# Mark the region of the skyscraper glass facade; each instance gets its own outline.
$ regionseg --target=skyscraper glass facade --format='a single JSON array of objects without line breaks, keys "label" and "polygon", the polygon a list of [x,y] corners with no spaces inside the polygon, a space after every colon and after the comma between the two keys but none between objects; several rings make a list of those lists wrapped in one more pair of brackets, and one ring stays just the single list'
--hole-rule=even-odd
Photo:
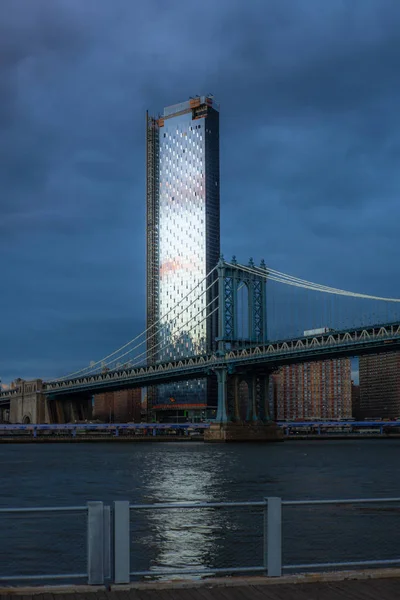
[{"label": "skyscraper glass facade", "polygon": [[[217,291],[215,285],[207,291],[212,279],[205,277],[217,263],[220,251],[219,216],[219,109],[210,98],[200,97],[165,109],[163,116],[157,119],[147,116],[147,296],[148,358],[149,362],[174,360],[179,357],[205,353],[211,350],[216,336],[217,314],[211,312],[217,305],[212,303]],[[195,380],[160,387],[149,395],[154,408],[176,410],[193,407],[200,409],[213,404],[212,393],[206,380]],[[194,287],[196,292],[189,294]]]}]

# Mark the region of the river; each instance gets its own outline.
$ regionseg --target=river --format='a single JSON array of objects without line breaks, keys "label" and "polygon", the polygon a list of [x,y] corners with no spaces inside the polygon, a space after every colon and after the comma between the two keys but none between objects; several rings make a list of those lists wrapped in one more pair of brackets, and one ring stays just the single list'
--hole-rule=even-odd
[{"label": "river", "polygon": [[[327,440],[323,441],[292,441],[274,444],[212,445],[200,442],[166,443],[5,444],[0,446],[1,474],[0,505],[4,507],[79,505],[91,500],[101,500],[108,504],[116,500],[128,500],[132,503],[193,502],[260,500],[267,496],[279,496],[285,499],[357,498],[400,496],[400,479],[397,475],[400,440]],[[131,571],[162,568],[255,566],[262,564],[262,511],[253,509],[219,510],[131,511]],[[345,560],[396,558],[399,554],[398,523],[400,516],[397,506],[368,508],[364,506],[353,507],[335,506],[283,508],[283,564]],[[49,572],[84,572],[86,545],[85,516],[76,514],[62,515],[47,514],[31,516],[0,516],[0,576]]]}]

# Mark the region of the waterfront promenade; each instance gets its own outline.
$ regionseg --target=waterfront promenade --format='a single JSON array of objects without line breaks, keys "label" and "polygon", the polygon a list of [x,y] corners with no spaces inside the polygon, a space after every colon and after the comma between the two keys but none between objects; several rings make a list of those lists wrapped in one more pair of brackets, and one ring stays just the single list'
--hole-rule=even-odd
[{"label": "waterfront promenade", "polygon": [[0,600],[21,600],[32,598],[39,600],[348,600],[394,600],[400,597],[400,569],[378,569],[369,571],[353,572],[344,572],[290,576],[278,579],[267,579],[263,577],[247,577],[227,578],[199,581],[184,581],[139,583],[128,586],[115,586],[108,590],[100,587],[94,588],[89,586],[33,588],[0,588]]},{"label": "waterfront promenade", "polygon": [[[209,429],[210,423],[93,423],[46,424],[0,424],[0,443],[48,443],[71,442],[139,442],[204,441],[204,433]],[[400,438],[400,422],[370,422],[321,422],[277,423],[284,433],[280,441],[305,440],[346,440]],[[239,441],[236,437],[233,441]]]}]

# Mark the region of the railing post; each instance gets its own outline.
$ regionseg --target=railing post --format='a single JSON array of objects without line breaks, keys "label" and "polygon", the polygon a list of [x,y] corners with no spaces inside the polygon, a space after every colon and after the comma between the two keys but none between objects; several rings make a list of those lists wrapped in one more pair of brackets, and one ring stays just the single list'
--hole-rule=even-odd
[{"label": "railing post", "polygon": [[88,577],[88,583],[92,585],[100,584],[104,584],[104,515],[103,502],[87,502],[88,512],[87,549]]},{"label": "railing post", "polygon": [[104,575],[105,580],[111,578],[111,513],[110,506],[104,506],[103,519],[103,523],[104,533],[103,537],[104,545],[103,555]]},{"label": "railing post", "polygon": [[130,530],[129,507],[129,501],[115,501],[114,504],[114,584],[122,584],[129,583],[130,579]]},{"label": "railing post", "polygon": [[281,498],[277,497],[269,497],[265,498],[264,517],[264,565],[267,576],[272,577],[279,577],[282,573],[282,525],[281,502]]}]

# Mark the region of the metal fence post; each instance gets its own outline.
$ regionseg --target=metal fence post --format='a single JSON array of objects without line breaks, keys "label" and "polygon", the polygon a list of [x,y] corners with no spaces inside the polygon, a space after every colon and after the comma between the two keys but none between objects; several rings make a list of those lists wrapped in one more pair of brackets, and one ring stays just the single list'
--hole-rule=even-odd
[{"label": "metal fence post", "polygon": [[103,502],[94,501],[87,503],[88,511],[87,548],[88,578],[88,584],[104,584],[104,517]]},{"label": "metal fence post", "polygon": [[104,574],[104,578],[108,580],[111,576],[111,511],[110,506],[104,506],[103,517],[104,537],[103,535],[104,547],[103,554]]},{"label": "metal fence post", "polygon": [[114,504],[114,584],[122,584],[129,583],[130,579],[130,530],[129,507],[129,501],[115,501]]},{"label": "metal fence post", "polygon": [[282,519],[281,498],[277,497],[270,497],[265,498],[264,519],[264,565],[266,573],[269,577],[279,577],[282,573]]}]

